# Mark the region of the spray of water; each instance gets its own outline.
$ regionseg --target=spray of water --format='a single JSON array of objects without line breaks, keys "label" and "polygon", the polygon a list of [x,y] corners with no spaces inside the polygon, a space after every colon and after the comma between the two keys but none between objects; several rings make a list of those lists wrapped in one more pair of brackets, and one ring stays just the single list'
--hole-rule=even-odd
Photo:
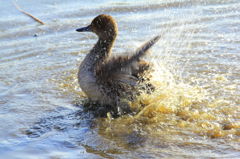
[{"label": "spray of water", "polygon": [[[190,76],[186,68],[191,67],[191,57],[189,57],[189,53],[195,54],[193,47],[196,45],[193,36],[200,31],[198,27],[191,26],[191,29],[188,28],[189,24],[185,17],[185,21],[178,21],[178,26],[172,25],[175,23],[170,21],[169,26],[162,30],[162,38],[158,45],[154,46],[150,60],[154,64],[155,68],[153,75],[152,81],[156,88],[154,92],[150,94],[143,94],[134,101],[129,103],[132,109],[139,113],[132,116],[123,116],[113,120],[110,115],[106,118],[97,120],[100,128],[101,126],[101,134],[110,137],[106,134],[120,136],[127,133],[131,133],[137,129],[141,129],[141,132],[145,132],[164,136],[189,134],[212,137],[213,138],[223,137],[235,139],[238,139],[231,136],[240,136],[240,123],[236,120],[240,118],[236,114],[237,109],[232,106],[228,106],[229,101],[215,97],[211,90],[213,90],[228,80],[223,75],[218,75],[213,78],[215,87],[209,86],[210,81],[206,84],[202,84],[201,81],[208,80],[196,75],[197,76]],[[75,97],[84,96],[79,89],[76,76],[78,70],[72,70],[65,75],[59,86],[67,92],[73,94]]]}]

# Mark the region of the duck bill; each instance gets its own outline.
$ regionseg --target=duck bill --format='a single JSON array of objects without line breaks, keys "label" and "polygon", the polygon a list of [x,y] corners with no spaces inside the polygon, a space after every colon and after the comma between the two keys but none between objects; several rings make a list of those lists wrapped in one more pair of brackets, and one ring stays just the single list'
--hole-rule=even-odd
[{"label": "duck bill", "polygon": [[90,24],[89,26],[81,28],[76,29],[77,32],[90,32],[91,30]]}]

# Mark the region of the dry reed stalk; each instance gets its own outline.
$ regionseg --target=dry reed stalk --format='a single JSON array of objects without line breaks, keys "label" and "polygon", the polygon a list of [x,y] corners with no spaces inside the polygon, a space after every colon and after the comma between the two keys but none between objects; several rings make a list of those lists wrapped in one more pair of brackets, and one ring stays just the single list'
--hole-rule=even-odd
[{"label": "dry reed stalk", "polygon": [[19,5],[18,6],[16,2],[13,2],[14,6],[15,4],[16,9],[28,16],[30,17],[39,23],[43,25],[46,23],[43,22],[39,19],[35,17],[29,13],[20,8]]}]

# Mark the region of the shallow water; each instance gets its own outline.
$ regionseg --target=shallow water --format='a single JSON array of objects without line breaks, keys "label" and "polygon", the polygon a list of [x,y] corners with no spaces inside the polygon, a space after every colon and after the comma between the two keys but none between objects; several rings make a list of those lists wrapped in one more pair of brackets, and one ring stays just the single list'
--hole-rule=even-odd
[{"label": "shallow water", "polygon": [[[33,1],[27,0],[18,0],[17,2],[21,8],[39,18],[47,24],[41,25],[18,11],[10,1],[1,1],[0,10],[0,121],[0,158],[22,159],[35,158],[185,158],[203,158],[207,157],[240,158],[240,69],[239,65],[240,59],[240,2],[236,0],[223,1],[219,0],[185,0],[165,1],[153,0],[148,2],[144,1],[107,0],[100,4],[96,0],[91,2],[70,0],[65,2],[57,0],[52,1],[42,0]],[[131,103],[133,108],[140,109],[139,113],[133,116],[124,116],[118,119],[104,118],[94,118],[90,112],[84,112],[81,103],[85,98],[77,83],[76,75],[78,66],[88,51],[96,41],[96,36],[90,33],[75,33],[76,28],[87,25],[95,16],[102,13],[110,14],[116,19],[119,25],[119,35],[113,51],[116,54],[131,53],[144,42],[159,33],[162,37],[147,59],[156,64],[154,79],[158,88],[156,92],[151,95],[143,95],[136,101]],[[139,108],[140,103],[146,104],[146,108]]]}]

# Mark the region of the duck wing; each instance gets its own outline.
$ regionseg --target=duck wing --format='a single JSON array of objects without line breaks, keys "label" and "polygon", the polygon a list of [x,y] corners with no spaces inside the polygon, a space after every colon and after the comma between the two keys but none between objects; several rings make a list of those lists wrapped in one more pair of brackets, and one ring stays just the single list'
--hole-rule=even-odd
[{"label": "duck wing", "polygon": [[149,64],[139,59],[143,56],[146,55],[148,51],[160,38],[160,36],[156,36],[147,42],[142,46],[131,56],[121,56],[110,59],[106,64],[98,66],[96,70],[97,70],[96,73],[98,77],[106,77],[108,78],[114,76],[120,72],[130,73],[132,72],[136,74],[138,71],[138,69],[140,74],[149,68]]},{"label": "duck wing", "polygon": [[125,68],[128,67],[134,63],[134,62],[138,62],[141,57],[147,54],[148,50],[160,39],[160,36],[157,36],[153,38],[140,47],[132,56],[128,56],[122,57],[122,56],[115,58],[113,58],[104,65],[103,66],[103,67],[99,69],[101,69],[108,72],[109,73],[113,73],[120,70]]},{"label": "duck wing", "polygon": [[139,89],[139,87],[143,88],[149,86],[150,84],[146,82],[150,79],[149,78],[148,74],[151,70],[151,64],[139,59],[143,56],[146,55],[148,50],[160,39],[160,36],[157,36],[147,42],[142,46],[131,56],[122,56],[113,58],[109,60],[106,64],[97,66],[96,73],[97,82],[105,87],[111,88],[112,89],[111,94],[112,92],[112,96],[118,96],[122,97],[125,96],[131,97],[136,94],[139,94],[141,89]]},{"label": "duck wing", "polygon": [[141,57],[147,54],[148,50],[160,39],[160,36],[156,36],[150,40],[143,45],[131,56],[123,56],[115,57],[111,59],[106,63],[102,65],[97,66],[96,71],[96,75],[97,81],[101,83],[102,84],[107,83],[112,86],[110,87],[115,87],[121,90],[121,87],[123,90],[128,89],[133,89],[142,82],[146,81],[148,78],[147,74],[151,71],[151,64],[148,63],[142,60],[140,60]]},{"label": "duck wing", "polygon": [[160,36],[157,36],[147,42],[141,47],[131,56],[124,56],[116,57],[111,59],[105,64],[97,66],[95,74],[96,74],[97,83],[102,86],[109,89],[107,90],[110,92],[105,92],[115,100],[114,98],[116,97],[132,99],[138,95],[144,90],[145,91],[151,89],[151,91],[153,87],[149,82],[149,72],[151,72],[151,64],[139,59],[143,56],[146,55],[148,50],[160,39]]}]

